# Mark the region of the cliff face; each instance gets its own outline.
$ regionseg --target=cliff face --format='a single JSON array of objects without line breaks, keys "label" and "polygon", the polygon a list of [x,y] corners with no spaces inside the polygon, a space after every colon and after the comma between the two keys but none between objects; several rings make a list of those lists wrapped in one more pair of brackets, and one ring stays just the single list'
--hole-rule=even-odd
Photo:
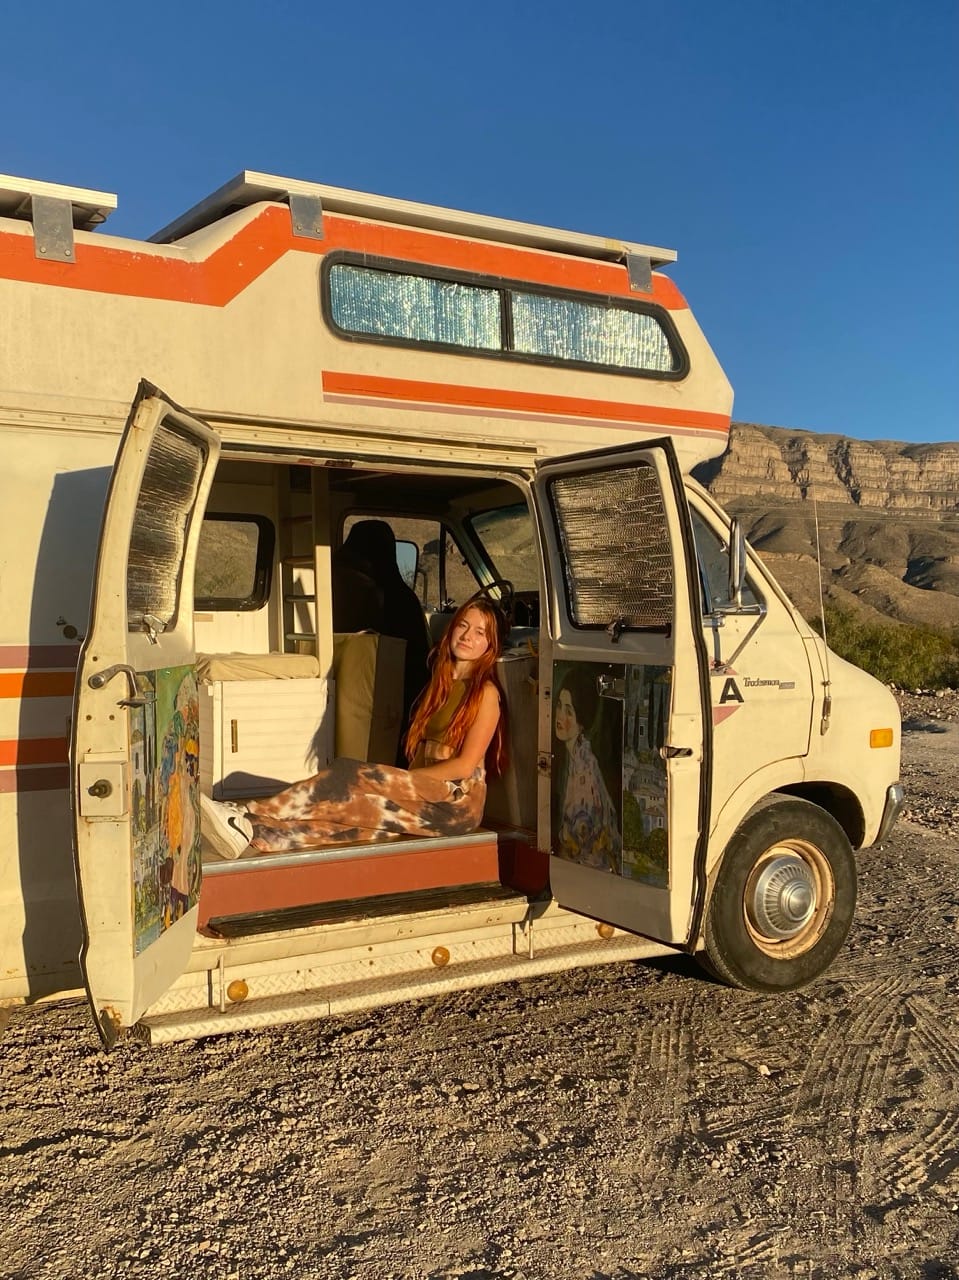
[{"label": "cliff face", "polygon": [[824,593],[839,604],[892,619],[943,628],[959,627],[959,443],[913,445],[887,441],[875,442],[734,422],[726,454],[695,470],[694,474],[728,510],[743,517],[749,539],[807,617],[819,613],[815,518],[817,508]]}]

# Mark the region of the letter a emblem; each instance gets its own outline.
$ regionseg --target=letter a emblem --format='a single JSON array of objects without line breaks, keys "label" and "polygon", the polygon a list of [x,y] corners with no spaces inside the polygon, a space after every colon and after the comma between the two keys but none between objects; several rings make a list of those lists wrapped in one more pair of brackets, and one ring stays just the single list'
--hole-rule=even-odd
[{"label": "letter a emblem", "polygon": [[733,701],[743,703],[744,699],[737,686],[736,681],[732,678],[727,678],[724,684],[722,692],[719,701],[720,705]]}]

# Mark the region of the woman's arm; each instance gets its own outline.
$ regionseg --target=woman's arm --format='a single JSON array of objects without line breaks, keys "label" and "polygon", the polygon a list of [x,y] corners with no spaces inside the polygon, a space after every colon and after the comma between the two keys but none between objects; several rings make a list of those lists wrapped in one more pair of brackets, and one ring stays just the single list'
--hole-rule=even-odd
[{"label": "woman's arm", "polygon": [[446,781],[454,781],[468,776],[483,762],[500,718],[500,696],[497,687],[490,681],[484,685],[476,716],[457,755],[420,768],[416,771],[418,775]]}]

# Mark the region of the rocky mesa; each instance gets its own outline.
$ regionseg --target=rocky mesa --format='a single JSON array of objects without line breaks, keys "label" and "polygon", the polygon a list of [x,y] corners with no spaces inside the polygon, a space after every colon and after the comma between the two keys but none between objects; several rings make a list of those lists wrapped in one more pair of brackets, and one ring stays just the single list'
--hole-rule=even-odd
[{"label": "rocky mesa", "polygon": [[741,517],[749,540],[804,614],[811,619],[820,613],[816,549],[817,527],[824,597],[835,604],[893,622],[906,622],[946,630],[959,627],[959,442],[915,444],[864,440],[734,421],[725,454],[695,469],[694,474],[727,510]]}]

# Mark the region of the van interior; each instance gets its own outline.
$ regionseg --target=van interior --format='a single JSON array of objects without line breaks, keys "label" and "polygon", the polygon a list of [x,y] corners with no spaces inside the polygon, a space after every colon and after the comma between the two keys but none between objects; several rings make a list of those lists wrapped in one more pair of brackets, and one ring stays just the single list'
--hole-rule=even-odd
[{"label": "van interior", "polygon": [[481,590],[504,610],[509,632],[497,669],[509,717],[510,761],[504,776],[490,780],[483,825],[469,837],[413,838],[268,855],[249,850],[234,862],[223,860],[204,844],[200,928],[214,935],[233,936],[311,924],[365,904],[365,912],[396,910],[397,897],[439,907],[500,893],[537,893],[545,889],[547,857],[536,850],[539,609],[540,575],[533,520],[522,488],[488,470],[390,469],[321,461],[315,465],[233,457],[221,459],[201,531],[194,592],[199,708],[201,789],[212,797],[236,802],[271,795],[341,756],[387,764],[401,762],[404,639],[356,625],[364,619],[349,608],[350,629],[335,631],[330,561],[359,521],[386,520],[395,535],[397,566],[418,600],[431,644],[439,640],[456,608]]}]

